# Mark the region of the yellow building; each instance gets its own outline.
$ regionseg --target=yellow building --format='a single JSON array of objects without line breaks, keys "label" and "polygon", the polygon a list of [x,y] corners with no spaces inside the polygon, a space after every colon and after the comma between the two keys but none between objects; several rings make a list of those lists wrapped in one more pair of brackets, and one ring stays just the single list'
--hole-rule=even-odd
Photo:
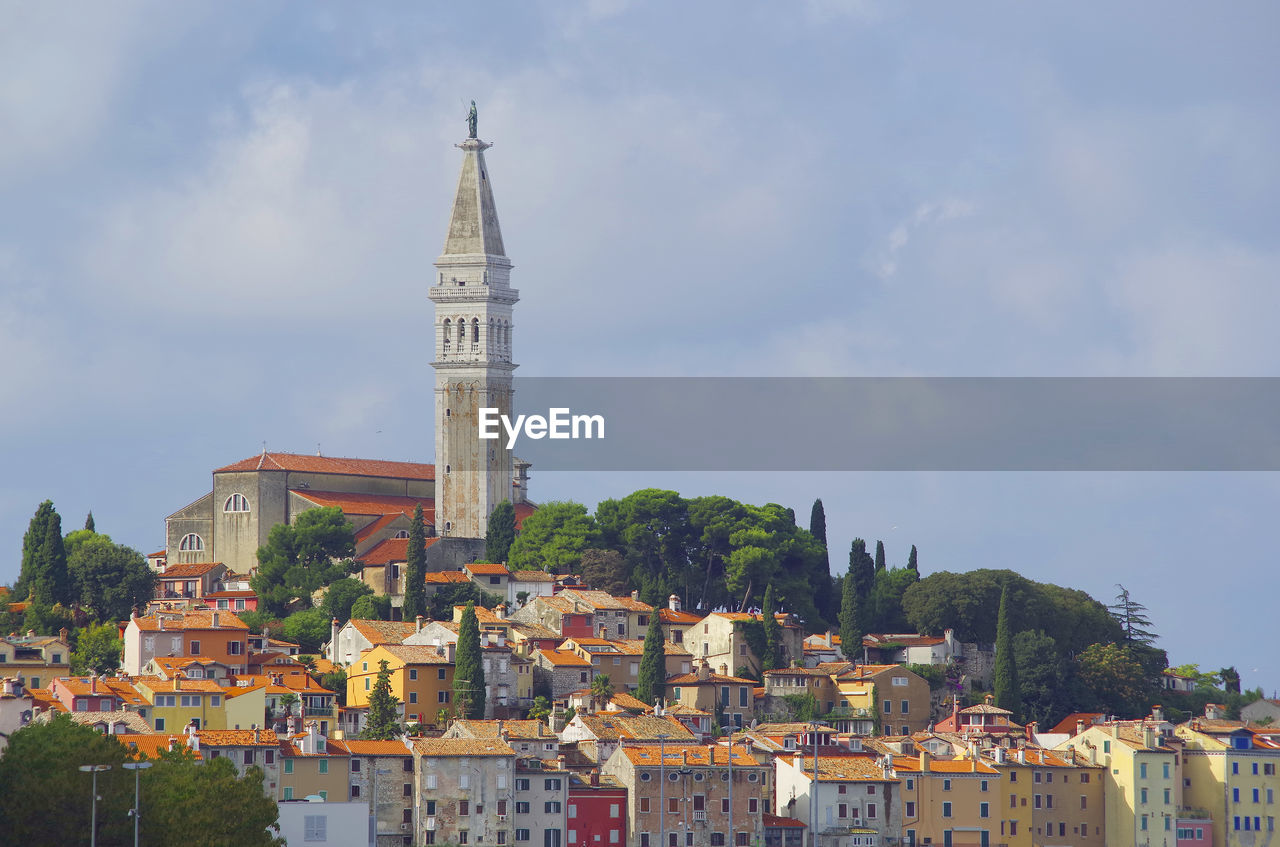
[{"label": "yellow building", "polygon": [[1074,847],[1103,847],[1105,820],[1103,767],[1069,751],[1050,751],[1037,747],[1027,747],[1014,750],[997,747],[984,751],[987,761],[1001,774],[1000,835],[997,841],[1012,847],[1028,847],[1041,844],[1070,844]]},{"label": "yellow building", "polygon": [[279,747],[281,756],[279,800],[299,800],[318,795],[323,801],[344,802],[348,800],[350,777],[350,753],[341,744],[330,748],[324,735],[320,734],[318,724],[313,721],[308,724],[305,732],[292,736]]},{"label": "yellow building", "polygon": [[1160,846],[1174,843],[1176,839],[1175,825],[1181,796],[1179,781],[1182,741],[1170,732],[1171,727],[1158,719],[1095,724],[1057,747],[1058,751],[1073,748],[1076,753],[1103,766],[1105,816],[1104,837],[1106,845]]},{"label": "yellow building", "polygon": [[150,704],[152,713],[151,722],[157,732],[180,733],[190,723],[194,721],[197,729],[228,729],[226,717],[226,689],[213,680],[196,680],[180,677],[170,680],[147,676],[134,679],[134,687]]},{"label": "yellow building", "polygon": [[856,734],[905,735],[925,730],[932,722],[929,683],[920,676],[900,665],[853,665],[849,663],[820,664],[820,669],[828,672],[835,683],[835,706],[849,716],[849,729]]},{"label": "yellow building", "polygon": [[438,723],[440,710],[452,709],[452,699],[455,645],[449,644],[440,647],[397,645],[380,645],[362,653],[359,659],[351,665],[347,680],[347,707],[367,708],[382,660],[389,663],[391,694],[399,700],[405,720],[426,723]]},{"label": "yellow building", "polygon": [[[1000,772],[994,767],[978,758],[936,760],[925,750],[917,757],[894,757],[893,769],[900,782],[900,806],[903,843],[909,845],[928,843],[945,847],[982,847],[986,845],[1028,843],[1024,840],[1015,840],[1032,827],[1031,809],[1019,805],[1017,809],[1005,808],[1010,794]],[[1002,836],[1002,827],[1009,831]]]},{"label": "yellow building", "polygon": [[1257,735],[1241,722],[1222,720],[1220,707],[1209,705],[1206,718],[1195,719],[1176,728],[1176,734],[1184,741],[1183,802],[1186,807],[1179,816],[1186,821],[1196,817],[1195,811],[1206,812],[1212,817],[1213,844],[1228,847],[1276,843],[1275,828],[1280,780],[1276,770],[1280,762],[1280,745],[1268,735]]}]

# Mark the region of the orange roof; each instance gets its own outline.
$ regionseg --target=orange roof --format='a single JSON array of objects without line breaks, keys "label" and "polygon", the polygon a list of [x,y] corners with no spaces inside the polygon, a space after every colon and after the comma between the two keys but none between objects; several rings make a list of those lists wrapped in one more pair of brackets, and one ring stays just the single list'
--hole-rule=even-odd
[{"label": "orange roof", "polygon": [[385,514],[377,518],[360,529],[355,534],[355,540],[358,545],[364,542],[364,540],[405,516],[399,512],[391,514]]},{"label": "orange roof", "polygon": [[293,493],[321,507],[338,507],[346,514],[411,517],[417,505],[422,505],[425,520],[429,525],[434,520],[434,498],[401,495],[387,495],[308,490],[293,490]]},{"label": "orange roof", "polygon": [[793,828],[805,828],[806,825],[801,821],[796,819],[776,816],[768,813],[763,813],[762,816],[763,827],[768,828],[784,827]]},{"label": "orange roof", "polygon": [[328,744],[345,748],[351,755],[360,756],[391,756],[406,757],[412,755],[412,751],[400,740],[366,740],[350,739],[352,740],[336,741],[330,740]]},{"label": "orange roof", "polygon": [[[177,747],[185,747],[185,736],[176,734],[128,734],[114,736],[134,754],[134,758],[143,758],[154,759],[159,757],[160,753],[169,750],[171,743]],[[202,758],[201,753],[194,753],[196,759]]]},{"label": "orange roof", "polygon": [[202,746],[225,747],[265,746],[274,747],[278,745],[278,739],[274,731],[264,729],[254,730],[197,730],[196,734]]},{"label": "orange roof", "polygon": [[724,683],[735,683],[756,686],[756,680],[721,675],[717,673],[712,673],[705,679],[700,679],[696,673],[688,673],[669,677],[666,681],[665,685],[695,686],[702,684],[706,685]]},{"label": "orange roof", "polygon": [[466,574],[460,571],[444,571],[440,572],[427,572],[425,575],[425,582],[429,584],[441,584],[466,583],[470,581]]},{"label": "orange roof", "polygon": [[[407,562],[408,538],[391,538],[383,541],[368,550],[357,558],[366,565],[383,565]],[[432,536],[424,539],[424,547],[430,547],[438,541],[440,537]]]},{"label": "orange roof", "polygon": [[592,663],[588,660],[583,658],[573,651],[551,650],[542,649],[538,651],[546,661],[556,666],[571,666],[590,667]]},{"label": "orange roof", "polygon": [[[709,748],[700,744],[683,745],[669,742],[664,745],[652,744],[628,744],[620,749],[634,765],[656,767],[663,762],[669,767],[725,765],[730,763],[729,747],[717,745]],[[732,764],[736,766],[764,768],[747,751],[745,745],[734,745],[732,749]]]},{"label": "orange roof", "polygon": [[528,503],[519,503],[514,506],[515,516],[516,528],[521,529],[524,520],[536,511],[536,506]]},{"label": "orange roof", "polygon": [[[981,761],[975,762],[969,759],[944,760],[930,759],[928,763],[930,773],[965,774],[969,773],[988,774],[998,774],[997,770]],[[894,770],[920,772],[920,764],[919,757],[912,757],[894,756]]]},{"label": "orange roof", "polygon": [[189,693],[193,692],[214,693],[222,693],[225,689],[215,681],[199,679],[164,679],[160,677],[148,676],[136,677],[136,683],[145,687],[153,693]]},{"label": "orange roof", "polygon": [[356,631],[373,645],[386,644],[400,644],[408,636],[414,634],[416,626],[414,622],[352,619],[348,622]]},{"label": "orange roof", "polygon": [[347,475],[383,477],[402,479],[435,480],[435,466],[430,464],[317,456],[283,453],[263,453],[218,469],[213,473],[253,471],[290,471]]},{"label": "orange roof", "polygon": [[201,599],[222,599],[237,598],[248,599],[257,597],[256,592],[249,590],[225,590],[221,591],[205,593]]},{"label": "orange roof", "polygon": [[684,611],[675,611],[663,606],[658,613],[659,621],[665,624],[691,624],[699,622],[703,619],[695,614]]},{"label": "orange roof", "polygon": [[1085,713],[1081,712],[1069,714],[1052,729],[1049,732],[1053,734],[1064,733],[1074,735],[1076,731],[1076,725],[1078,721],[1083,723],[1086,728],[1098,722],[1105,717],[1105,713]]},{"label": "orange roof", "polygon": [[541,570],[531,569],[520,570],[512,571],[512,579],[524,582],[546,582],[553,583],[557,580],[554,575]]},{"label": "orange roof", "polygon": [[164,580],[178,578],[187,578],[204,575],[216,567],[223,566],[221,562],[207,562],[205,563],[186,563],[167,566],[163,573],[157,574],[157,579]]},{"label": "orange roof", "polygon": [[509,745],[497,739],[464,739],[418,738],[412,742],[416,751],[425,757],[496,756],[515,756],[515,751]]},{"label": "orange roof", "polygon": [[512,574],[505,564],[499,563],[484,563],[476,562],[464,565],[464,570],[475,575],[505,576],[509,576]]},{"label": "orange roof", "polygon": [[[205,609],[205,610],[176,613],[164,613],[164,629],[173,631],[192,630],[214,630],[213,617],[216,613],[219,617],[218,629],[241,629],[246,631],[250,628],[232,612],[224,610],[220,611]],[[134,619],[139,629],[145,631],[160,631],[159,616],[150,615]],[[174,619],[179,614],[181,619]]]}]

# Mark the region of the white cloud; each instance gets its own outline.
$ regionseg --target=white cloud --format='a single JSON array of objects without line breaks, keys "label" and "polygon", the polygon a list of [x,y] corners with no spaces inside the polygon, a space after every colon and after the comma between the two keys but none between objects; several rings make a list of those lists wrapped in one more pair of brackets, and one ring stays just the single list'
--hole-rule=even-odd
[{"label": "white cloud", "polygon": [[914,232],[924,226],[971,216],[975,213],[975,204],[959,198],[945,198],[940,200],[920,203],[912,214],[895,226],[885,239],[885,244],[874,258],[865,263],[869,269],[882,279],[887,279],[897,273],[899,262],[899,253],[907,247]]}]

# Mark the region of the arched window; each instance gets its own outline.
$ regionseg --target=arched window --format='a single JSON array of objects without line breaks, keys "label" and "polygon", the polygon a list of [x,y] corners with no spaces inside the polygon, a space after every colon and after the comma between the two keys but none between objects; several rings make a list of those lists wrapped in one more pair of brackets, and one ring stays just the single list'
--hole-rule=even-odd
[{"label": "arched window", "polygon": [[466,328],[465,318],[460,318],[457,325],[458,337],[458,342],[460,346],[465,342]]},{"label": "arched window", "polygon": [[478,318],[472,318],[472,339],[473,343],[478,343],[479,339],[479,323]]},{"label": "arched window", "polygon": [[443,341],[443,347],[446,353],[449,349],[452,341],[451,336],[452,328],[452,324],[451,320],[446,318],[443,323],[443,329],[442,333]]},{"label": "arched window", "polygon": [[409,538],[409,532],[406,530],[401,530],[396,532],[394,536],[391,536],[395,539],[405,539]]},{"label": "arched window", "polygon": [[202,538],[197,534],[191,533],[184,536],[181,540],[179,546],[179,551],[204,551],[204,543]]},{"label": "arched window", "polygon": [[249,503],[246,497],[239,493],[234,493],[228,497],[224,503],[224,512],[229,513],[246,513],[250,511]]}]

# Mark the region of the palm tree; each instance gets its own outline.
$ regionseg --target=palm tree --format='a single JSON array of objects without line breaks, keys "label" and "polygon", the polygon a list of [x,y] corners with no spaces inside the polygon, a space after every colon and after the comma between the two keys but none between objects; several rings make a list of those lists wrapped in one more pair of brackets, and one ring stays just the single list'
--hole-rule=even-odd
[{"label": "palm tree", "polygon": [[603,674],[597,674],[593,679],[590,688],[593,705],[596,711],[604,711],[614,695],[614,687],[609,677]]},{"label": "palm tree", "polygon": [[299,697],[295,694],[290,692],[280,696],[279,701],[279,705],[283,708],[286,717],[292,716],[293,712],[293,706],[299,702]]}]

